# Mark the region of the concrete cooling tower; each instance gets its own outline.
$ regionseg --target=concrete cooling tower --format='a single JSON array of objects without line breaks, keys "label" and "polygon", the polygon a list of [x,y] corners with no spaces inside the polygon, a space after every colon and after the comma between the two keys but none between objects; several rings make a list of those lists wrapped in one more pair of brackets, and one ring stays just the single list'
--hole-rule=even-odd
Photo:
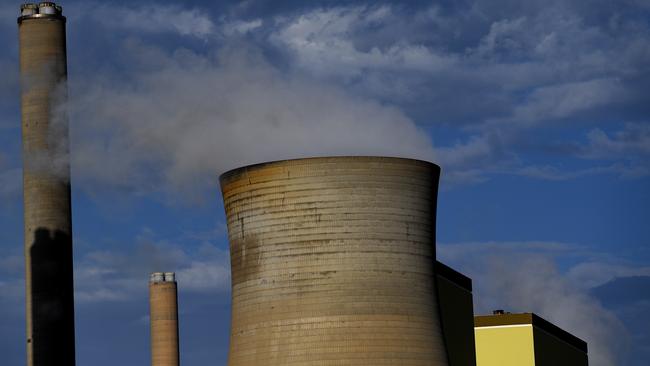
[{"label": "concrete cooling tower", "polygon": [[24,207],[24,237],[26,281],[26,333],[27,365],[75,365],[75,357],[72,243],[70,187],[68,156],[68,129],[66,116],[58,108],[66,102],[66,46],[65,19],[60,6],[50,2],[43,2],[38,4],[23,4],[18,18],[21,89]]},{"label": "concrete cooling tower", "polygon": [[440,321],[435,285],[435,216],[439,167],[428,162],[406,159],[378,157],[331,157],[281,161],[249,166],[229,171],[220,177],[225,206],[231,253],[232,281],[232,311],[229,366],[294,365],[448,365]]}]

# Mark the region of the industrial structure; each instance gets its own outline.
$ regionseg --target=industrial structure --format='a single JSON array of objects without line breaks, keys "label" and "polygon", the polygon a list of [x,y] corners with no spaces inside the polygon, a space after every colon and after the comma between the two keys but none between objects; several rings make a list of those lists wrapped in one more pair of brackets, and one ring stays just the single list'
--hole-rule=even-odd
[{"label": "industrial structure", "polygon": [[232,287],[232,311],[229,366],[268,365],[449,365],[441,327],[435,275],[435,218],[439,167],[431,163],[408,159],[377,157],[328,157],[280,161],[244,167],[223,174],[220,179],[226,213],[231,253]]},{"label": "industrial structure", "polygon": [[26,327],[27,365],[75,365],[75,351],[71,213],[67,118],[63,110],[66,97],[66,42],[65,19],[60,6],[50,2],[43,2],[39,4],[25,4],[21,6],[21,14],[18,19],[21,89],[24,203],[24,236],[26,283]]},{"label": "industrial structure", "polygon": [[476,366],[472,285],[471,279],[440,262],[436,262],[436,275],[438,298],[440,309],[442,328],[450,366]]},{"label": "industrial structure", "polygon": [[501,311],[495,311],[493,315],[475,316],[476,360],[477,366],[588,366],[587,343],[538,316],[531,313],[512,314]]},{"label": "industrial structure", "polygon": [[[436,206],[440,168],[433,163],[412,159],[356,156],[286,160],[248,166],[229,171],[220,177],[230,244],[232,283],[232,312],[228,366],[328,366],[341,365],[466,366],[587,365],[587,344],[534,314],[500,314],[473,317],[472,280],[436,260]],[[22,5],[19,24],[24,193],[24,239],[26,279],[26,341],[28,366],[75,366],[75,345],[70,174],[68,151],[68,124],[65,108],[67,95],[66,32],[62,7],[50,2]],[[151,366],[179,366],[178,287],[174,272],[154,272],[149,279]]]},{"label": "industrial structure", "polygon": [[174,272],[157,272],[151,274],[149,284],[150,314],[151,360],[152,366],[179,366],[179,341],[177,287]]}]

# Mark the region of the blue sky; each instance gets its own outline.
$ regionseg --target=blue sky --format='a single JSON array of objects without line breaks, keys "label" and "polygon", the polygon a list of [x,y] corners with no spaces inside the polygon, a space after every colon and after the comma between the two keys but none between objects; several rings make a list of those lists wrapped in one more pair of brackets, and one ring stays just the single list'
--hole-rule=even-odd
[{"label": "blue sky", "polygon": [[[320,155],[385,155],[421,158],[443,166],[437,221],[439,259],[473,278],[476,314],[496,308],[535,312],[589,342],[591,365],[645,365],[650,357],[650,149],[650,3],[644,0],[536,1],[485,0],[388,2],[332,1],[241,1],[129,2],[61,1],[68,20],[68,43],[75,278],[78,365],[141,365],[149,362],[147,284],[149,271],[176,270],[180,288],[181,354],[183,365],[226,365],[229,319],[229,262],[223,209],[216,176],[230,168],[270,160]],[[19,93],[16,16],[20,4],[2,0],[0,7],[0,67],[5,71],[0,82],[0,307],[0,349],[5,365],[24,365],[24,302]]]}]

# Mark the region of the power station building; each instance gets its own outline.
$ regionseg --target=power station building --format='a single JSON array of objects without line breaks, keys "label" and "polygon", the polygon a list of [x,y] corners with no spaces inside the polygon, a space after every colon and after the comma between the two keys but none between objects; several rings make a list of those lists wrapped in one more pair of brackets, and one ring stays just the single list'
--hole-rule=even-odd
[{"label": "power station building", "polygon": [[232,309],[229,366],[268,365],[444,365],[458,366],[587,365],[586,346],[584,342],[533,314],[483,316],[473,317],[472,280],[435,260],[435,219],[439,168],[433,164],[417,160],[381,157],[324,157],[279,161],[248,166],[227,172],[220,177],[230,241],[232,280]]},{"label": "power station building", "polygon": [[538,316],[531,313],[513,314],[496,311],[493,315],[475,317],[476,358],[477,366],[588,366],[587,343]]},{"label": "power station building", "polygon": [[21,5],[21,14],[18,19],[21,93],[24,212],[24,238],[26,281],[26,333],[27,365],[75,365],[75,355],[71,208],[68,151],[68,119],[61,107],[65,105],[67,72],[65,19],[60,6],[50,2]]},{"label": "power station building", "polygon": [[[440,168],[432,163],[412,159],[357,156],[286,160],[247,166],[227,172],[220,177],[230,243],[232,291],[229,366],[341,366],[345,365],[464,366],[587,365],[587,344],[534,314],[507,314],[473,317],[472,280],[436,260],[436,206]],[[50,2],[22,5],[19,24],[24,193],[24,239],[26,279],[26,341],[28,366],[75,365],[75,347],[70,174],[68,152],[68,122],[64,107],[67,99],[66,22],[60,6]],[[179,366],[178,288],[173,272],[153,272],[149,282],[152,366]]]}]

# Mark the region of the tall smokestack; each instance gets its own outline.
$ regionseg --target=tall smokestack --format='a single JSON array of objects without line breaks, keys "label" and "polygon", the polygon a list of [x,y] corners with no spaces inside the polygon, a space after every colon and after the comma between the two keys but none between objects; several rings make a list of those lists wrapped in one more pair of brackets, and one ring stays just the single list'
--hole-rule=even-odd
[{"label": "tall smokestack", "polygon": [[151,347],[151,352],[152,366],[179,366],[178,318],[177,303],[177,284],[175,280],[175,274],[172,272],[157,272],[151,274],[149,283],[150,303]]},{"label": "tall smokestack", "polygon": [[39,4],[25,4],[21,6],[21,14],[18,20],[20,51],[21,96],[23,149],[24,218],[24,242],[26,265],[26,279],[27,365],[75,365],[75,357],[72,242],[70,188],[68,153],[68,132],[67,119],[58,107],[65,102],[67,73],[65,19],[60,6],[50,2],[43,2]]}]

